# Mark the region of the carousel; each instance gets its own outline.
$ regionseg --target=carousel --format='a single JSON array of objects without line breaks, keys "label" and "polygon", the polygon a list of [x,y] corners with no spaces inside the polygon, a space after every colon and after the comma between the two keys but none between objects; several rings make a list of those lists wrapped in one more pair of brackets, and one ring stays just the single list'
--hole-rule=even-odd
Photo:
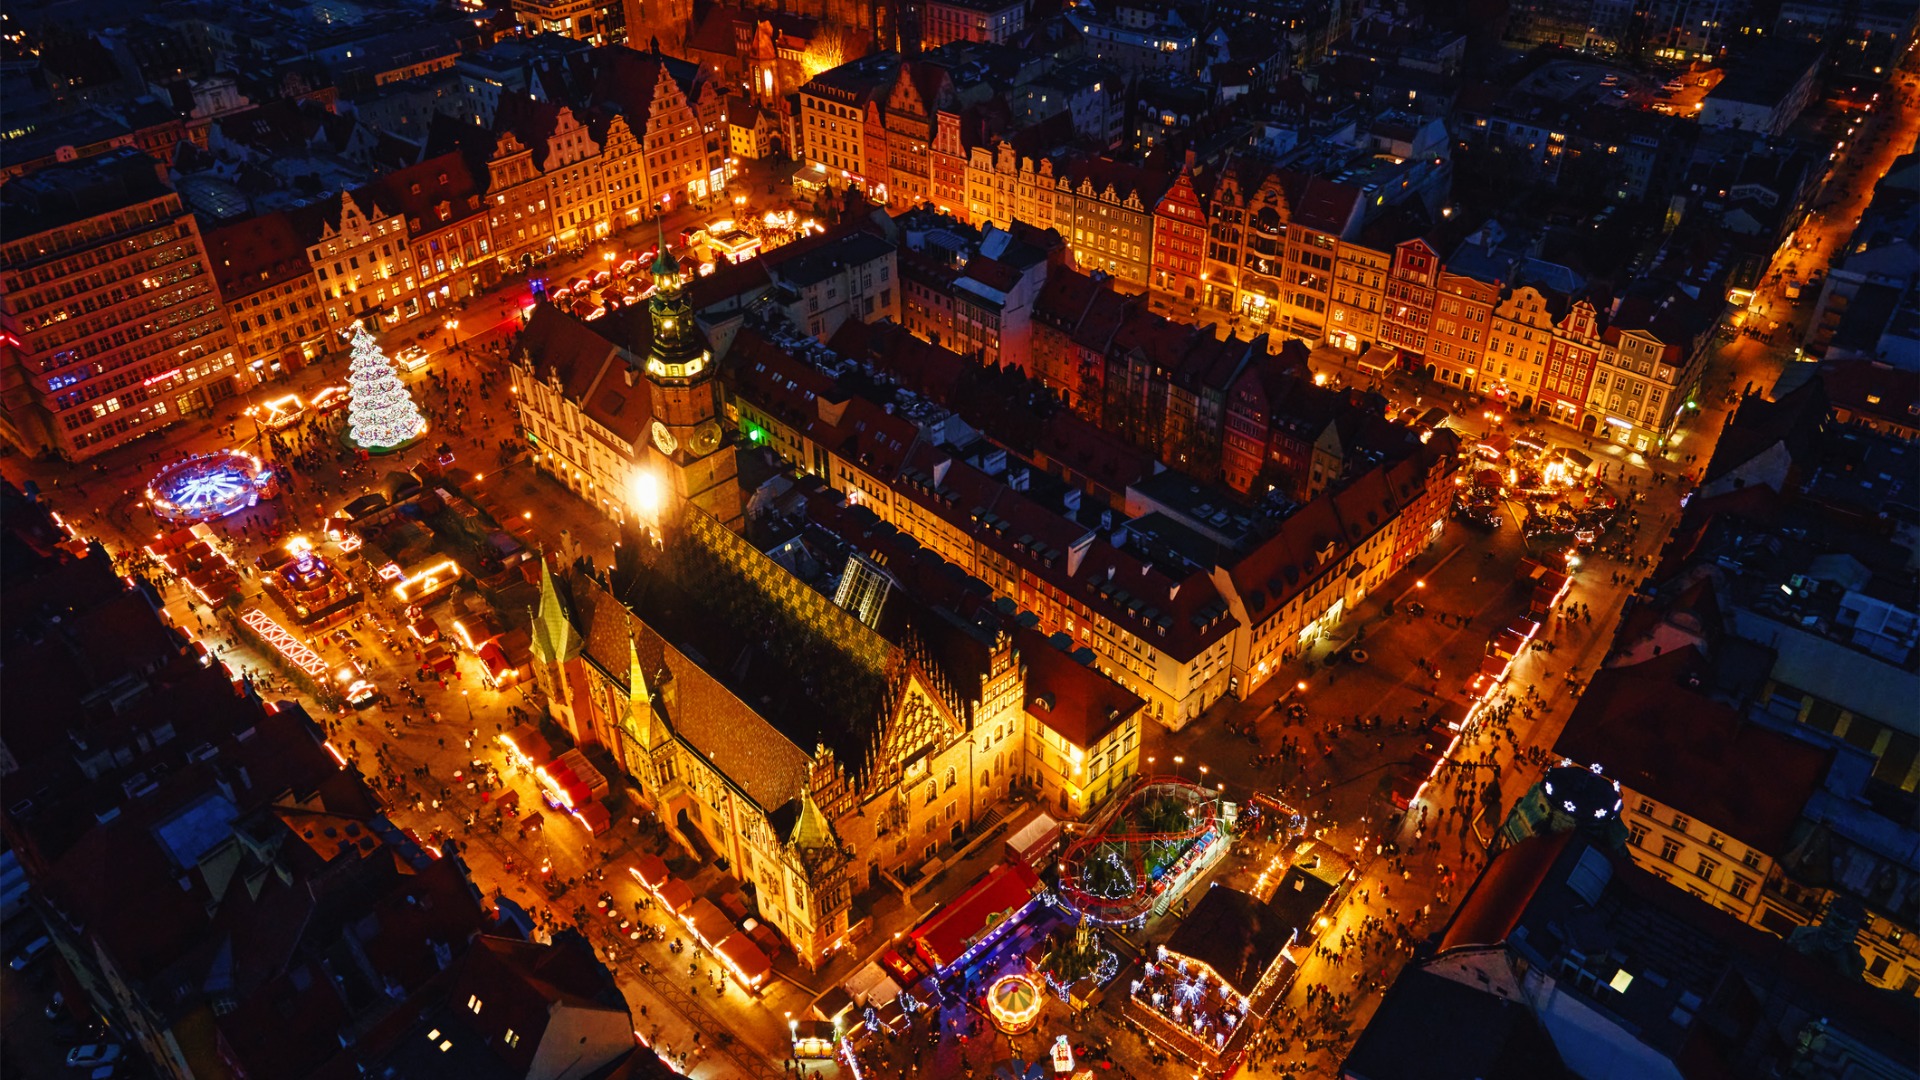
[{"label": "carousel", "polygon": [[192,456],[167,466],[154,475],[146,488],[147,502],[157,518],[178,526],[221,518],[253,506],[274,494],[274,471],[257,457],[240,451],[222,450]]},{"label": "carousel", "polygon": [[1042,986],[1033,976],[1023,973],[1012,973],[1003,976],[991,984],[986,992],[985,1003],[988,1014],[997,1028],[1009,1036],[1024,1034],[1035,1026],[1044,1007],[1045,995]]}]

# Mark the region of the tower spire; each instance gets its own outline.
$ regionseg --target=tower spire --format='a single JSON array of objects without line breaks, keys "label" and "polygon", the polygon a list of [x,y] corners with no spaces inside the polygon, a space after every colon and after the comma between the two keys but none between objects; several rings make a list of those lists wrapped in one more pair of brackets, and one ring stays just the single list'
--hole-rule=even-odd
[{"label": "tower spire", "polygon": [[581,645],[552,574],[550,565],[543,550],[539,555],[541,567],[541,597],[533,627],[533,651],[536,659],[547,664],[569,661],[577,656]]}]

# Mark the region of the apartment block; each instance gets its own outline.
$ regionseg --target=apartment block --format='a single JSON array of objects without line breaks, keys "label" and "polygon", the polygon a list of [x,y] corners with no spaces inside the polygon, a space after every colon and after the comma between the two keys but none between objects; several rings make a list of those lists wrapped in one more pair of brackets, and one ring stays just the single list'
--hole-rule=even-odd
[{"label": "apartment block", "polygon": [[346,192],[323,205],[317,239],[309,243],[307,253],[322,294],[329,331],[343,341],[355,322],[365,320],[371,330],[387,330],[421,314],[418,276],[414,268],[404,213],[380,206],[372,192]]},{"label": "apartment block", "polygon": [[0,332],[0,393],[7,437],[25,452],[83,460],[234,395],[239,363],[227,314],[196,220],[164,181],[159,165],[136,148],[120,148],[83,161],[46,168],[0,186]]},{"label": "apartment block", "polygon": [[302,233],[313,217],[294,210],[257,216],[213,229],[205,237],[207,252],[235,336],[237,357],[254,382],[277,378],[297,370],[341,345],[329,338],[320,290],[305,251],[309,238]]}]

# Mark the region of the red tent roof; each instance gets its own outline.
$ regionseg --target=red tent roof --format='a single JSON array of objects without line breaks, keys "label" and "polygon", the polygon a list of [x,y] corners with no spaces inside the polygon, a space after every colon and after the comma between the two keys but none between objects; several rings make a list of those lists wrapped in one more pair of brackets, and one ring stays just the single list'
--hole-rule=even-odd
[{"label": "red tent roof", "polygon": [[611,826],[610,814],[602,802],[594,801],[578,805],[573,815],[593,835],[597,836],[609,830]]},{"label": "red tent roof", "polygon": [[771,972],[771,964],[766,955],[745,933],[735,933],[720,941],[716,949],[730,961],[750,983],[758,983]]},{"label": "red tent roof", "polygon": [[497,677],[503,672],[509,670],[512,666],[497,641],[491,639],[482,644],[476,655],[491,675]]},{"label": "red tent roof", "polygon": [[523,724],[508,732],[506,737],[522,753],[537,765],[543,764],[552,759],[551,746],[538,729],[528,724]]},{"label": "red tent roof", "polygon": [[912,935],[922,955],[937,967],[948,965],[1040,892],[1039,878],[1023,863],[1009,862],[997,865],[967,891],[913,931]]},{"label": "red tent roof", "polygon": [[695,933],[710,947],[737,933],[732,921],[714,904],[704,896],[693,901],[687,917]]},{"label": "red tent roof", "polygon": [[684,881],[676,878],[670,878],[655,891],[664,906],[671,912],[680,912],[693,903],[693,895],[691,889]]},{"label": "red tent roof", "polygon": [[635,876],[648,888],[657,889],[668,880],[670,874],[666,863],[660,856],[652,853],[643,853],[636,860],[631,869]]}]

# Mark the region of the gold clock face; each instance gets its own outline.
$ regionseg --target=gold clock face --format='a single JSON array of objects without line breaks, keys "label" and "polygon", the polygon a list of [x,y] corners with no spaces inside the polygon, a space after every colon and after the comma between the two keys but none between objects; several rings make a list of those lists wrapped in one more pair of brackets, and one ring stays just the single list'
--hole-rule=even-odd
[{"label": "gold clock face", "polygon": [[675,453],[678,448],[678,441],[664,423],[657,419],[652,422],[651,431],[652,439],[656,447],[664,454],[671,455]]},{"label": "gold clock face", "polygon": [[716,450],[722,440],[722,432],[718,423],[712,419],[708,419],[696,427],[689,440],[689,447],[692,452],[703,455]]}]

